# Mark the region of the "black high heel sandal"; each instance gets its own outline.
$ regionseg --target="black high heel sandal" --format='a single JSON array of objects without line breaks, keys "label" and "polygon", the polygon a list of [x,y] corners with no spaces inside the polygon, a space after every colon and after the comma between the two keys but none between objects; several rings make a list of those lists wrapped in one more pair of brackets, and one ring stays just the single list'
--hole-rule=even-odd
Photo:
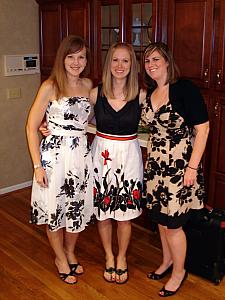
[{"label": "black high heel sandal", "polygon": [[[160,291],[158,295],[161,297],[168,297],[176,294],[181,287],[184,282],[188,276],[188,272],[186,271],[185,270],[185,274],[178,288],[174,291],[166,290],[164,285],[163,287]],[[160,293],[163,292],[163,294]]]},{"label": "black high heel sandal", "polygon": [[149,279],[155,280],[159,280],[163,278],[167,275],[172,272],[172,268],[173,268],[171,264],[163,273],[159,274],[155,273],[155,271],[148,273],[147,276]]}]

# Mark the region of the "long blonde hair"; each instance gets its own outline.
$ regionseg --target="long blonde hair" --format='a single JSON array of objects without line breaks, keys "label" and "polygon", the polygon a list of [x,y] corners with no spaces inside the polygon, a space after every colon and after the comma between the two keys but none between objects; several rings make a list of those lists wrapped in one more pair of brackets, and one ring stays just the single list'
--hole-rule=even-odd
[{"label": "long blonde hair", "polygon": [[121,42],[117,43],[115,43],[109,48],[104,65],[102,77],[102,82],[103,86],[102,90],[102,94],[110,98],[114,98],[113,89],[113,79],[112,81],[113,76],[111,72],[111,65],[113,54],[115,50],[120,48],[125,49],[129,52],[131,63],[130,71],[127,77],[126,87],[125,94],[126,95],[125,100],[128,101],[135,99],[138,93],[139,88],[138,87],[138,70],[136,57],[133,48],[130,44]]},{"label": "long blonde hair", "polygon": [[[88,65],[89,61],[89,50],[87,47],[85,42],[81,37],[73,35],[70,35],[63,39],[57,51],[57,52],[53,68],[50,76],[49,79],[53,81],[53,85],[55,89],[56,97],[58,98],[59,96],[66,95],[67,85],[67,79],[66,72],[64,64],[65,58],[68,54],[80,52],[83,48],[86,48],[87,63]],[[87,64],[83,71],[80,75],[80,76],[84,76],[85,70],[87,70]]]}]

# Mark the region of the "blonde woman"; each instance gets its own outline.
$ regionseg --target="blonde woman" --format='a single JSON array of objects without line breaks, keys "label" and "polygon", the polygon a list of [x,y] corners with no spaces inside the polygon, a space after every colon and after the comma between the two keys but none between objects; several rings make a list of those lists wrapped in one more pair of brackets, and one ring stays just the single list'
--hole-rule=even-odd
[{"label": "blonde woman", "polygon": [[[94,198],[95,214],[98,220],[98,228],[102,243],[105,253],[106,265],[103,276],[107,282],[115,282],[119,284],[127,282],[128,276],[127,260],[126,255],[131,236],[131,220],[139,216],[142,213],[141,206],[142,182],[143,178],[143,167],[141,150],[137,138],[137,131],[141,113],[141,103],[145,95],[144,91],[139,90],[137,64],[135,54],[131,45],[124,43],[118,43],[112,45],[108,51],[103,71],[102,79],[102,83],[92,90],[90,94],[90,100],[94,107],[96,121],[97,133],[92,145],[92,151],[94,170]],[[117,224],[117,230],[118,252],[115,258],[112,248],[112,220],[115,220]]]}]

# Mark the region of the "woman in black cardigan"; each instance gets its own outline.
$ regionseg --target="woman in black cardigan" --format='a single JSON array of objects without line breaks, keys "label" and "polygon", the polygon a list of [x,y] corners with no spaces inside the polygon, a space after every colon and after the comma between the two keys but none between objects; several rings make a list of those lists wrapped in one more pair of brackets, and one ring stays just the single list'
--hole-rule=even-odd
[{"label": "woman in black cardigan", "polygon": [[148,87],[146,101],[143,105],[142,119],[150,129],[145,176],[147,188],[147,206],[150,210],[151,219],[158,223],[163,253],[163,259],[161,264],[155,271],[148,274],[149,279],[159,280],[172,271],[171,277],[160,291],[158,296],[167,297],[176,293],[187,276],[184,266],[186,251],[186,237],[182,226],[194,211],[203,207],[204,193],[203,175],[201,164],[201,159],[205,148],[209,130],[209,124],[206,106],[198,88],[190,81],[178,78],[178,71],[171,53],[167,46],[163,43],[151,43],[144,52],[145,80]]}]

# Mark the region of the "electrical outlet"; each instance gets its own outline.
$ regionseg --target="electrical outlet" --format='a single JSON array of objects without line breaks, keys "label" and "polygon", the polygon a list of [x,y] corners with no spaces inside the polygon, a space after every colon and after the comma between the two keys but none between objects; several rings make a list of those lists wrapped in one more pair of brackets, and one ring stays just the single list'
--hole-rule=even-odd
[{"label": "electrical outlet", "polygon": [[21,88],[8,88],[7,91],[7,98],[9,99],[13,99],[20,98],[21,96]]}]

